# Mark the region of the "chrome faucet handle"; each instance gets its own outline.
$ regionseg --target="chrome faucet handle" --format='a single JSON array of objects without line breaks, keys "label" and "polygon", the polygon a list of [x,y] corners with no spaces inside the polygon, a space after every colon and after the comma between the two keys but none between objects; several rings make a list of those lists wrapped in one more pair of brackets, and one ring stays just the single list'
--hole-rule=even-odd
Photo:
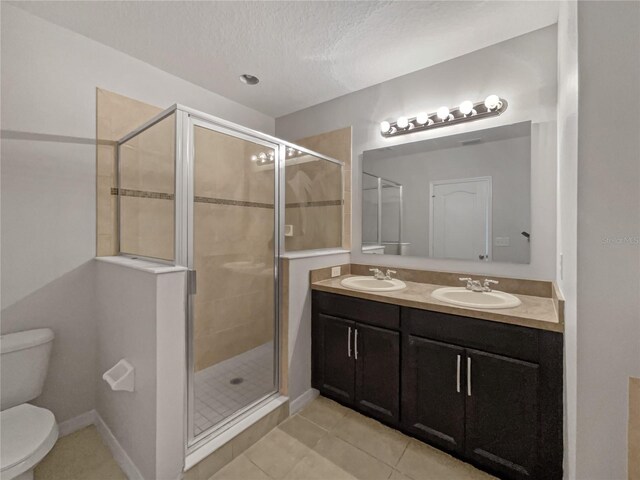
[{"label": "chrome faucet handle", "polygon": [[387,280],[391,280],[392,278],[391,274],[395,274],[398,273],[394,270],[387,269],[386,271],[385,278]]},{"label": "chrome faucet handle", "polygon": [[466,282],[466,288],[470,290],[472,289],[472,285],[473,279],[469,277],[462,277],[458,280]]},{"label": "chrome faucet handle", "polygon": [[373,277],[379,280],[380,280],[385,278],[384,274],[380,269],[376,268],[370,268],[369,271],[373,272]]},{"label": "chrome faucet handle", "polygon": [[494,280],[490,279],[485,279],[483,285],[483,291],[487,292],[491,292],[492,290],[491,285],[495,285],[499,284],[499,281]]}]

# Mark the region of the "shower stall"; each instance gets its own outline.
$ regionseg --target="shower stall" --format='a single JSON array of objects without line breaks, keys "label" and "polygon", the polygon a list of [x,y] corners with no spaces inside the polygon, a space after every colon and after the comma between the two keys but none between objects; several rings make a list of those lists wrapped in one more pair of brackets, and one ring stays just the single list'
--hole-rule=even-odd
[{"label": "shower stall", "polygon": [[362,182],[362,244],[364,253],[381,253],[395,255],[408,255],[409,244],[403,241],[403,185],[394,181],[363,171]]},{"label": "shower stall", "polygon": [[[187,271],[186,328],[187,375],[185,423],[186,454],[193,451],[279,395],[279,258],[285,247],[285,215],[294,218],[285,205],[301,209],[296,215],[309,225],[313,224],[313,206],[334,208],[322,214],[333,216],[340,226],[342,221],[342,163],[336,160],[273,137],[179,105],[174,105],[120,140],[117,146],[117,187],[112,193],[117,205],[117,235],[120,254],[185,267]],[[341,185],[330,192],[331,200],[317,195],[310,188],[297,188],[303,172],[312,186],[314,178],[328,179]],[[324,242],[341,242],[339,232]],[[290,165],[295,178],[287,178],[286,165]],[[295,198],[296,192],[307,197]]]}]

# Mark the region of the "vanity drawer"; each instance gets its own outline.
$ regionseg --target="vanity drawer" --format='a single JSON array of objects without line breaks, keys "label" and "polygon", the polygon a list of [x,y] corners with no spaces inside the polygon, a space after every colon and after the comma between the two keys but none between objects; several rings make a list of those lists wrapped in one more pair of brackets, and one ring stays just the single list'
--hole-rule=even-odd
[{"label": "vanity drawer", "polygon": [[358,321],[372,325],[390,329],[400,330],[400,307],[396,305],[392,305],[373,301],[318,291],[313,291],[313,303],[318,312],[329,315]]},{"label": "vanity drawer", "polygon": [[402,312],[402,331],[408,334],[471,348],[474,348],[527,361],[538,362],[539,358],[539,332],[535,329],[466,317],[403,307]]}]

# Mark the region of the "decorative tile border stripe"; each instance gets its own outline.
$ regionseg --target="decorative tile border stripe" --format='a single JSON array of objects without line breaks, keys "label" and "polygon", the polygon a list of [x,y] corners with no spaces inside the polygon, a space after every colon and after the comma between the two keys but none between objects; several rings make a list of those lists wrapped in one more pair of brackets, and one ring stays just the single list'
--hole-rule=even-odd
[{"label": "decorative tile border stripe", "polygon": [[[193,200],[197,203],[203,203],[234,206],[262,208],[273,209],[275,205],[266,203],[216,198],[211,197],[195,196]],[[175,194],[128,189],[120,189],[121,196],[173,200]],[[326,206],[340,206],[344,204],[343,200],[326,200],[322,201],[316,201],[293,203],[286,204],[285,208],[315,207]],[[119,189],[115,187],[111,187],[111,195],[118,195]]]},{"label": "decorative tile border stripe", "polygon": [[111,195],[118,195],[119,192],[121,196],[144,198],[162,199],[169,200],[173,200],[175,197],[175,195],[171,193],[154,192],[129,189],[120,189],[112,187],[111,190]]},{"label": "decorative tile border stripe", "polygon": [[204,203],[222,205],[263,208],[273,209],[274,205],[272,204],[256,202],[224,199],[207,197],[195,196],[194,201],[198,203]]},{"label": "decorative tile border stripe", "polygon": [[332,206],[338,206],[343,205],[343,200],[327,200],[323,201],[315,201],[295,203],[289,203],[285,205],[285,208],[292,208],[309,207]]}]

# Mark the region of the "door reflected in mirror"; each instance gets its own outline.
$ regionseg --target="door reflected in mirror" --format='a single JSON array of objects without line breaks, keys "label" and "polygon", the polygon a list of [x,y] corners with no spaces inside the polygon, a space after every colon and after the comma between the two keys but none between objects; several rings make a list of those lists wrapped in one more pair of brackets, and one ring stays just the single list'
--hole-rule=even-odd
[{"label": "door reflected in mirror", "polygon": [[365,151],[362,164],[362,253],[414,256],[497,262],[530,263],[531,121]]}]

